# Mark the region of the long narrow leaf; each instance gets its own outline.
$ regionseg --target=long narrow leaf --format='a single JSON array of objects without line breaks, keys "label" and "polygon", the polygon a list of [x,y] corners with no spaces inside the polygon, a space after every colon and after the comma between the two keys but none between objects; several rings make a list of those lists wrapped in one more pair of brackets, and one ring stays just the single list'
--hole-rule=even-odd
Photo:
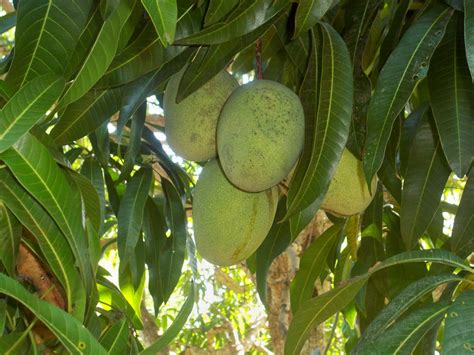
[{"label": "long narrow leaf", "polygon": [[[310,205],[317,199],[321,201],[329,185],[330,180],[341,156],[347,140],[351,119],[353,93],[351,64],[347,48],[341,37],[330,25],[322,23],[320,27],[322,31],[321,65],[316,62],[316,54],[312,55],[312,59],[302,87],[302,98],[305,115],[310,122],[306,126],[305,144],[302,155],[291,182],[288,194],[288,217],[302,210]],[[314,39],[312,51],[317,51]],[[320,66],[321,73],[316,69]]]},{"label": "long narrow leaf", "polygon": [[380,74],[375,92],[370,102],[368,110],[368,128],[364,159],[364,169],[367,181],[369,185],[373,177],[382,165],[385,151],[394,121],[408,100],[418,81],[425,77],[431,56],[442,38],[446,27],[453,10],[446,6],[439,5],[427,12],[421,17],[406,31],[399,44],[389,57]]},{"label": "long narrow leaf", "polygon": [[449,309],[445,325],[444,336],[442,344],[443,354],[467,354],[473,351],[474,347],[474,328],[472,325],[472,321],[474,318],[474,290],[465,290],[455,301]]},{"label": "long narrow leaf", "polygon": [[474,169],[471,168],[466,185],[465,186],[454,223],[451,240],[451,250],[461,257],[467,257],[474,249]]},{"label": "long narrow leaf", "polygon": [[176,0],[142,0],[142,3],[149,15],[153,23],[159,37],[164,46],[166,46],[173,43],[176,31],[177,13],[177,7]]},{"label": "long narrow leaf", "polygon": [[466,55],[469,67],[471,74],[472,80],[474,83],[474,43],[471,38],[474,38],[474,3],[469,0],[464,0],[464,30]]},{"label": "long narrow leaf", "polygon": [[300,0],[298,6],[295,19],[296,23],[294,38],[305,32],[311,28],[322,18],[332,5],[334,1],[332,0]]},{"label": "long narrow leaf", "polygon": [[21,237],[21,225],[12,213],[7,208],[0,198],[0,260],[8,274],[13,277],[15,275],[16,257]]}]

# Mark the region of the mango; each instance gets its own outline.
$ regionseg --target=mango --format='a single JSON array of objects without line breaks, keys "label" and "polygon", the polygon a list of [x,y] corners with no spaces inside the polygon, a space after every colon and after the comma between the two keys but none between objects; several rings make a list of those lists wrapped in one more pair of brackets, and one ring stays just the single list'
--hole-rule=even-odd
[{"label": "mango", "polygon": [[372,201],[377,188],[377,178],[375,175],[371,182],[371,191],[369,192],[363,168],[362,162],[358,159],[345,147],[342,155],[330,184],[324,200],[321,205],[321,208],[336,215],[344,216],[348,216],[360,213],[366,209]]},{"label": "mango", "polygon": [[304,139],[304,113],[300,99],[295,93],[280,83],[267,80],[257,80],[242,86],[235,90],[224,105],[219,120],[217,130],[217,141],[218,155],[225,174],[232,183],[243,190],[251,192],[257,192],[266,190],[277,184],[287,176],[296,162],[302,150]]},{"label": "mango", "polygon": [[236,79],[226,71],[221,71],[200,88],[196,91],[187,97],[178,104],[176,100],[178,89],[184,70],[183,70],[171,77],[166,87],[163,102],[163,107],[165,118],[165,132],[168,144],[175,153],[185,159],[198,162],[210,160],[216,156],[216,128],[219,115],[224,104],[234,89],[238,87],[238,83]]},{"label": "mango", "polygon": [[193,209],[193,222],[194,236],[197,250],[203,258],[216,265],[226,266],[235,264],[249,257],[261,244],[270,230],[275,216],[278,199],[278,191],[276,187],[263,192],[255,193],[244,192],[231,184],[226,178],[217,159],[210,161],[204,166],[194,190]]}]

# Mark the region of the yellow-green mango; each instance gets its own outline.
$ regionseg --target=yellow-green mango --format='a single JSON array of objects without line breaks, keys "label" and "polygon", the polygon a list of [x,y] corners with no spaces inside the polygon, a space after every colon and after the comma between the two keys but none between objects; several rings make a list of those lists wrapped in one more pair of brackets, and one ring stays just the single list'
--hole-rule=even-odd
[{"label": "yellow-green mango", "polygon": [[287,176],[296,162],[302,150],[304,139],[304,113],[300,99],[295,93],[280,83],[267,80],[257,80],[242,86],[234,91],[227,101],[222,110],[217,129],[217,140],[218,154],[225,174],[232,183],[243,190],[253,192],[263,191],[277,184]]},{"label": "yellow-green mango", "polygon": [[204,167],[200,175],[194,191],[193,206],[193,227],[197,250],[203,258],[216,265],[226,266],[235,264],[249,257],[261,244],[270,230],[275,216],[278,199],[278,191],[276,187],[263,192],[255,193],[244,192],[231,184],[226,178],[217,159],[208,162]]},{"label": "yellow-green mango", "polygon": [[363,168],[362,162],[353,155],[348,149],[344,149],[343,153],[330,184],[321,208],[332,213],[343,216],[350,216],[364,211],[369,205],[373,198],[377,188],[377,179],[375,176],[371,182],[371,192],[369,192]]},{"label": "yellow-green mango", "polygon": [[216,156],[216,128],[219,115],[224,104],[234,89],[238,87],[238,83],[234,77],[225,71],[221,71],[200,88],[196,91],[177,104],[176,100],[178,89],[184,70],[172,76],[167,85],[164,96],[163,107],[165,118],[165,132],[167,139],[169,145],[175,153],[185,159],[199,162],[208,160]]}]

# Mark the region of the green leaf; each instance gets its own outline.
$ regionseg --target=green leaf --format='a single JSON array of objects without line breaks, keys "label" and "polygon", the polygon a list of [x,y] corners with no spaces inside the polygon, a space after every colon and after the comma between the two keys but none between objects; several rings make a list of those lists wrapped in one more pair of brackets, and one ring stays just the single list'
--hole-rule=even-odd
[{"label": "green leaf", "polygon": [[291,284],[291,292],[290,296],[291,302],[291,308],[294,314],[298,311],[303,303],[312,297],[314,290],[314,284],[316,281],[322,274],[326,267],[326,260],[329,253],[333,248],[335,244],[338,240],[343,226],[342,224],[336,224],[329,228],[314,241],[312,243],[304,252],[300,260],[300,265]]},{"label": "green leaf", "polygon": [[474,318],[474,290],[465,290],[454,302],[449,309],[444,330],[444,337],[442,343],[442,349],[444,354],[472,354],[474,347],[474,328],[472,325],[472,321]]},{"label": "green leaf", "polygon": [[121,0],[119,5],[105,21],[98,34],[93,45],[70,87],[67,90],[59,103],[60,107],[65,107],[69,104],[79,99],[90,90],[93,86],[103,75],[112,61],[116,53],[121,30],[131,13],[137,0]]},{"label": "green leaf", "polygon": [[228,21],[223,24],[218,23],[208,27],[203,30],[188,37],[178,40],[177,44],[191,45],[202,44],[214,44],[223,43],[245,35],[253,31],[275,16],[291,2],[287,1],[280,1],[276,6],[272,0],[244,0],[230,15]]},{"label": "green leaf", "polygon": [[384,334],[388,328],[394,324],[406,311],[424,296],[432,291],[437,287],[446,283],[453,282],[458,282],[464,279],[459,276],[451,274],[443,274],[441,275],[429,276],[421,279],[411,284],[401,292],[381,311],[377,317],[369,326],[362,335],[354,351],[354,355],[366,353],[367,347],[371,345],[373,341]]},{"label": "green leaf", "polygon": [[0,111],[0,153],[6,150],[28,131],[45,115],[47,111],[60,95],[65,83],[63,79],[54,74],[47,74],[38,77],[30,81],[18,91],[15,94]]},{"label": "green leaf", "polygon": [[127,320],[121,320],[113,324],[100,339],[100,343],[108,352],[108,354],[125,354],[128,349],[129,326]]},{"label": "green leaf", "polygon": [[304,344],[311,332],[313,328],[344,308],[353,300],[363,285],[367,282],[368,276],[364,276],[355,278],[348,281],[343,285],[322,294],[312,299],[305,302],[299,307],[299,311],[295,313],[289,327],[286,339],[285,348],[285,354],[288,355],[292,354],[299,355]]},{"label": "green leaf", "polygon": [[158,290],[155,305],[167,302],[171,294],[178,282],[180,277],[185,255],[187,231],[186,228],[186,215],[180,195],[174,186],[167,179],[161,179],[162,186],[165,197],[164,213],[171,235],[167,237],[160,253],[159,266],[157,272],[160,282],[158,286]]},{"label": "green leaf", "polygon": [[474,169],[471,168],[462,196],[454,222],[452,236],[450,240],[451,250],[461,257],[467,257],[474,249],[474,213],[473,209],[474,203]]},{"label": "green leaf", "polygon": [[[319,205],[323,198],[346,143],[349,131],[351,119],[353,93],[351,64],[347,47],[336,31],[329,24],[321,23],[322,39],[321,49],[318,48],[314,37],[310,62],[300,93],[306,118],[306,133],[303,151],[290,184],[288,195],[288,212],[286,218],[304,209],[317,200]],[[321,53],[321,59],[317,58],[319,49]]]},{"label": "green leaf", "polygon": [[208,8],[206,14],[204,22],[204,27],[208,27],[221,21],[234,9],[239,2],[239,0],[228,0],[224,1],[220,0],[210,0]]},{"label": "green leaf", "polygon": [[72,7],[69,0],[22,0],[18,8],[16,29],[14,58],[6,80],[8,84],[17,90],[33,78],[52,72],[60,75],[64,74],[69,60],[72,56],[74,48],[82,30],[86,24],[93,0],[76,1]]},{"label": "green leaf", "polygon": [[307,31],[315,25],[317,21],[321,20],[321,19],[330,8],[333,4],[334,0],[300,0],[296,12],[295,18],[296,24],[295,32],[293,38],[295,38]]},{"label": "green leaf", "polygon": [[420,124],[426,120],[423,116],[427,115],[427,113],[429,106],[424,105],[411,113],[408,117],[403,123],[402,130],[399,143],[400,147],[399,150],[400,168],[399,168],[401,176],[404,177],[406,174],[407,167],[410,156],[411,150],[414,145],[415,139],[420,127]]},{"label": "green leaf", "polygon": [[407,316],[396,323],[363,349],[363,353],[368,354],[412,354],[418,344],[426,333],[434,326],[443,319],[450,306],[449,302],[441,302],[429,304],[412,312]]},{"label": "green leaf", "polygon": [[82,218],[81,203],[79,191],[73,189],[45,146],[32,135],[26,134],[14,146],[2,153],[0,157],[11,170],[14,176],[20,183],[49,213],[65,236],[77,261],[83,277],[88,283],[88,291],[92,286],[91,267],[87,250],[87,242],[84,230],[82,226]]},{"label": "green leaf", "polygon": [[119,87],[107,90],[99,90],[93,89],[84,96],[67,107],[60,115],[58,122],[51,131],[50,136],[55,140],[57,144],[63,145],[84,136],[98,128],[120,109],[124,92],[129,88],[126,86]]},{"label": "green leaf", "polygon": [[102,232],[105,216],[106,199],[105,196],[105,183],[102,169],[97,161],[91,157],[86,157],[81,167],[80,173],[88,179],[93,186],[99,199],[99,209],[95,212],[98,216],[99,222],[99,226],[98,231]]},{"label": "green leaf", "polygon": [[165,46],[173,44],[176,30],[177,14],[177,7],[176,0],[141,0],[152,21],[162,43]]},{"label": "green leaf", "polygon": [[14,27],[16,24],[17,19],[17,15],[16,11],[14,11],[6,14],[0,18],[0,33],[2,33],[2,34],[7,31]]},{"label": "green leaf", "polygon": [[31,294],[19,283],[15,280],[0,273],[0,292],[9,296],[21,303],[27,308],[57,336],[59,340],[70,354],[82,354],[86,353],[93,354],[107,354],[107,352],[80,322],[71,315]]},{"label": "green leaf", "polygon": [[413,249],[417,244],[419,239],[428,227],[440,203],[442,193],[447,180],[450,174],[450,170],[442,151],[441,143],[433,135],[433,130],[430,120],[425,120],[422,124],[415,138],[414,144],[411,150],[403,187],[401,205],[401,231],[403,239],[407,249]]},{"label": "green leaf", "polygon": [[468,171],[474,156],[474,111],[474,84],[470,75],[465,55],[462,18],[459,14],[455,14],[447,26],[446,33],[431,61],[428,79],[432,111],[437,127],[441,143],[448,162],[452,170],[460,177],[464,176]]},{"label": "green leaf", "polygon": [[472,273],[474,269],[465,263],[467,262],[448,251],[443,249],[429,249],[425,250],[408,251],[393,256],[386,259],[375,267],[371,272],[376,272],[392,266],[406,263],[423,262],[421,263],[431,262],[443,264],[464,270]]},{"label": "green leaf", "polygon": [[448,22],[453,10],[445,6],[440,5],[433,8],[420,17],[404,34],[399,44],[391,54],[383,68],[378,79],[376,89],[370,102],[368,110],[368,128],[364,159],[364,169],[368,185],[382,164],[386,147],[394,121],[405,105],[418,81],[425,77],[430,59],[435,49],[441,40]]},{"label": "green leaf", "polygon": [[[10,276],[14,277],[16,273],[16,257],[21,237],[22,226],[1,200],[0,201],[0,260]],[[0,326],[0,332],[3,330]]]},{"label": "green leaf", "polygon": [[301,211],[289,218],[291,233],[292,240],[295,240],[298,236],[303,230],[313,219],[319,208],[320,201],[316,200],[312,204]]},{"label": "green leaf", "polygon": [[133,115],[130,127],[129,141],[128,144],[124,159],[124,163],[121,172],[120,180],[126,179],[130,174],[132,170],[139,155],[141,147],[141,139],[144,125],[146,119],[147,103],[143,102],[138,111]]},{"label": "green leaf", "polygon": [[153,177],[152,169],[142,168],[128,181],[124,195],[121,201],[118,219],[118,234],[117,241],[120,260],[120,269],[124,270],[131,260],[136,245],[141,231],[144,210],[147,197],[152,183]]},{"label": "green leaf", "polygon": [[176,317],[173,322],[158,340],[154,343],[144,350],[140,352],[140,355],[151,355],[156,354],[166,347],[179,333],[183,328],[187,320],[193,309],[194,305],[195,294],[194,285],[194,281],[190,286],[190,290],[187,298],[181,309]]},{"label": "green leaf", "polygon": [[470,71],[473,82],[474,80],[474,43],[471,38],[474,38],[474,3],[468,0],[464,0],[464,29],[466,56]]},{"label": "green leaf", "polygon": [[286,199],[281,199],[278,206],[274,222],[264,241],[259,247],[256,252],[256,281],[257,289],[261,302],[265,305],[267,305],[267,272],[274,259],[283,252],[287,248],[291,241],[291,237],[289,221],[279,222],[284,216],[286,212]]},{"label": "green leaf", "polygon": [[32,196],[31,196],[18,184],[10,173],[5,169],[0,169],[0,198],[3,202],[26,228],[34,235],[48,265],[52,272],[62,285],[65,293],[69,312],[74,314],[79,319],[83,318],[86,300],[84,285],[75,266],[76,260],[66,240],[54,221]]}]

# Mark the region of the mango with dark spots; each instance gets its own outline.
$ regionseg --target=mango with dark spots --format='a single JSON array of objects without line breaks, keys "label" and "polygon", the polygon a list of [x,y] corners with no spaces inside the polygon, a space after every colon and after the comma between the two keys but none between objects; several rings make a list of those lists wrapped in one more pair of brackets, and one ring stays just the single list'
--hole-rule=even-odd
[{"label": "mango with dark spots", "polygon": [[350,216],[364,211],[372,201],[377,188],[377,179],[375,175],[371,182],[371,191],[369,192],[363,168],[362,162],[353,155],[348,149],[344,149],[341,159],[339,162],[321,207],[323,209],[334,214],[342,216]]},{"label": "mango with dark spots", "polygon": [[224,70],[220,72],[200,88],[178,104],[176,102],[177,95],[179,86],[184,70],[174,75],[169,81],[164,95],[163,106],[165,118],[165,133],[167,138],[167,142],[174,152],[185,159],[199,162],[208,160],[216,156],[216,131],[219,115],[224,104],[234,89],[238,87],[238,83],[234,77]]},{"label": "mango with dark spots", "polygon": [[280,83],[267,80],[258,80],[242,86],[235,90],[226,102],[220,116],[217,131],[217,140],[218,154],[224,171],[229,180],[236,186],[246,191],[253,192],[263,191],[277,184],[287,176],[296,162],[302,150],[304,139],[304,114],[302,105],[298,96],[292,91]]},{"label": "mango with dark spots", "polygon": [[226,178],[217,159],[208,162],[204,167],[200,175],[194,191],[193,210],[193,227],[197,250],[203,258],[216,265],[226,266],[235,264],[249,257],[261,244],[270,230],[275,216],[278,199],[278,191],[276,187],[263,192],[255,193],[244,192],[231,184]]}]

